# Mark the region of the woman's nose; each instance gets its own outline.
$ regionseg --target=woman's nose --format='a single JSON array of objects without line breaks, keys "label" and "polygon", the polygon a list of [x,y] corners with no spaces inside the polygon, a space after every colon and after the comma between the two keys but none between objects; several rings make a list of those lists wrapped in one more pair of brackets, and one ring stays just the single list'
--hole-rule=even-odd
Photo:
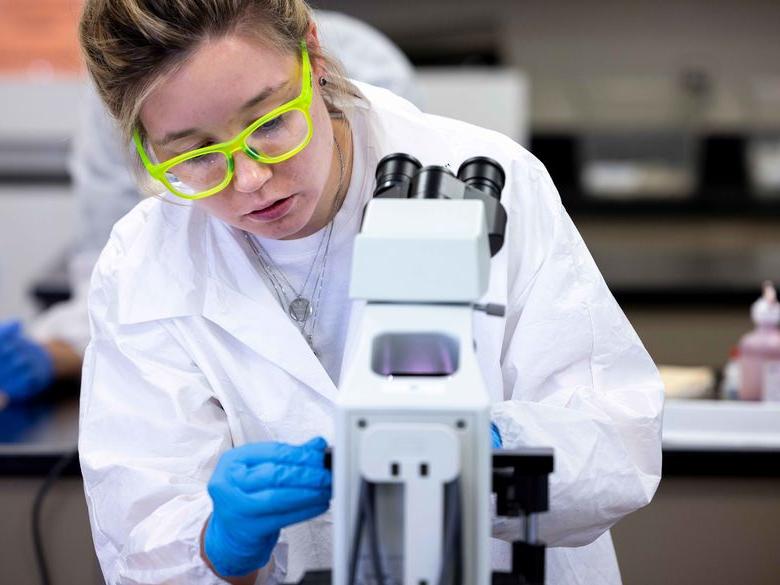
[{"label": "woman's nose", "polygon": [[250,158],[243,152],[237,152],[234,156],[234,162],[235,166],[234,173],[233,182],[235,190],[239,192],[250,193],[257,191],[272,177],[272,171],[270,165],[266,165],[255,161]]}]

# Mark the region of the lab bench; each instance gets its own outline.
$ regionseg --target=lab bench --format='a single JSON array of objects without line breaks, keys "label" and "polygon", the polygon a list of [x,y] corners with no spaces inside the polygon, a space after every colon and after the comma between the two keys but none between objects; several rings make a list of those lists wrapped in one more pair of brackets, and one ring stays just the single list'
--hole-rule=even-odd
[{"label": "lab bench", "polygon": [[[780,516],[780,405],[770,405],[668,400],[664,433],[664,477],[652,504],[621,521],[612,531],[625,583],[633,585],[650,584],[669,585],[699,583],[731,585],[735,582],[775,585],[780,571],[775,549]],[[54,484],[44,503],[41,516],[44,549],[55,581],[89,584],[102,583],[92,547],[87,514],[76,457],[78,406],[74,393],[64,398],[0,410],[0,511],[5,519],[0,540],[17,544],[0,548],[0,565],[9,581],[21,585],[38,583],[32,543],[31,512],[35,495],[50,470],[58,463],[66,462],[62,477]]]}]

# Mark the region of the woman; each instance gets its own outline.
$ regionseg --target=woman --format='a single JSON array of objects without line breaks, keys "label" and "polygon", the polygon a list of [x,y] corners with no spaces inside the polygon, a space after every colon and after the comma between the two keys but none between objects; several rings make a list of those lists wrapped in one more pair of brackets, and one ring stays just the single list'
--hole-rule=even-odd
[{"label": "woman", "polygon": [[136,144],[140,162],[167,188],[167,197],[147,200],[117,224],[94,272],[90,297],[92,340],[85,356],[80,452],[96,547],[108,583],[280,582],[297,580],[305,570],[330,564],[330,527],[326,516],[331,476],[322,467],[324,440],[333,436],[332,413],[351,311],[347,291],[352,241],[359,228],[361,209],[372,193],[372,172],[382,155],[402,150],[427,163],[457,165],[474,154],[492,156],[508,171],[502,201],[509,216],[504,249],[493,259],[488,300],[508,305],[505,319],[474,317],[480,367],[495,403],[492,415],[506,446],[554,446],[557,468],[551,479],[551,512],[544,517],[541,532],[549,545],[549,583],[620,583],[609,527],[624,515],[649,502],[659,481],[661,388],[655,367],[606,287],[540,163],[506,137],[451,120],[426,115],[391,93],[344,80],[334,62],[322,54],[306,3],[299,0],[87,0],[81,26],[81,38],[90,72],[105,104]]},{"label": "woman", "polygon": [[[73,294],[69,299],[36,316],[26,333],[17,320],[0,321],[0,403],[4,394],[13,401],[31,400],[55,382],[73,380],[81,374],[83,352],[90,338],[87,308],[87,295],[91,272],[115,222],[131,210],[141,199],[136,181],[129,171],[126,144],[117,134],[115,125],[90,85],[82,99],[70,163],[75,203],[78,213],[78,238],[68,262],[68,274]],[[365,23],[341,13],[319,10],[311,12],[317,23],[319,40],[336,56],[350,78],[386,88],[412,101],[419,99],[411,64],[399,49],[379,31]]]}]

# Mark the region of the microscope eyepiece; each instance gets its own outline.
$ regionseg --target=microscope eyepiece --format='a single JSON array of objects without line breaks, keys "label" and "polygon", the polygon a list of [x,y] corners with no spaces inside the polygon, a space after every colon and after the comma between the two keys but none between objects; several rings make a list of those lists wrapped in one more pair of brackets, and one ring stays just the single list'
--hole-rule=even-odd
[{"label": "microscope eyepiece", "polygon": [[412,179],[422,166],[420,162],[412,156],[404,153],[395,153],[383,157],[378,164],[375,175],[376,181],[376,187],[374,193],[374,197],[389,189]]},{"label": "microscope eyepiece", "polygon": [[413,179],[409,195],[410,198],[428,199],[433,198],[447,198],[448,194],[447,185],[447,180],[454,180],[455,176],[450,169],[443,166],[433,165],[423,168]]},{"label": "microscope eyepiece", "polygon": [[474,188],[492,196],[496,199],[500,201],[500,196],[505,184],[505,174],[501,166],[495,161],[487,157],[474,157],[465,161],[460,167],[457,175],[459,179]]}]

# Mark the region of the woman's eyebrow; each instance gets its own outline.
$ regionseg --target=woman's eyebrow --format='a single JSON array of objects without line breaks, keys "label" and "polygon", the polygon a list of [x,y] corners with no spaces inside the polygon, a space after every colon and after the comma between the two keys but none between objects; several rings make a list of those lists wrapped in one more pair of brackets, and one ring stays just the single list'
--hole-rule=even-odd
[{"label": "woman's eyebrow", "polygon": [[170,143],[193,134],[200,132],[200,130],[195,128],[192,128],[184,130],[170,133],[164,136],[164,138],[160,141],[160,145],[164,146]]},{"label": "woman's eyebrow", "polygon": [[244,103],[241,109],[244,110],[251,108],[261,103],[280,90],[289,83],[285,81],[274,86],[268,87],[263,90],[255,96]]},{"label": "woman's eyebrow", "polygon": [[[253,107],[263,102],[286,86],[288,82],[282,82],[274,86],[267,87],[243,104],[240,109],[245,110]],[[159,144],[163,146],[180,139],[202,131],[194,127],[188,129],[169,133],[165,135]]]}]

